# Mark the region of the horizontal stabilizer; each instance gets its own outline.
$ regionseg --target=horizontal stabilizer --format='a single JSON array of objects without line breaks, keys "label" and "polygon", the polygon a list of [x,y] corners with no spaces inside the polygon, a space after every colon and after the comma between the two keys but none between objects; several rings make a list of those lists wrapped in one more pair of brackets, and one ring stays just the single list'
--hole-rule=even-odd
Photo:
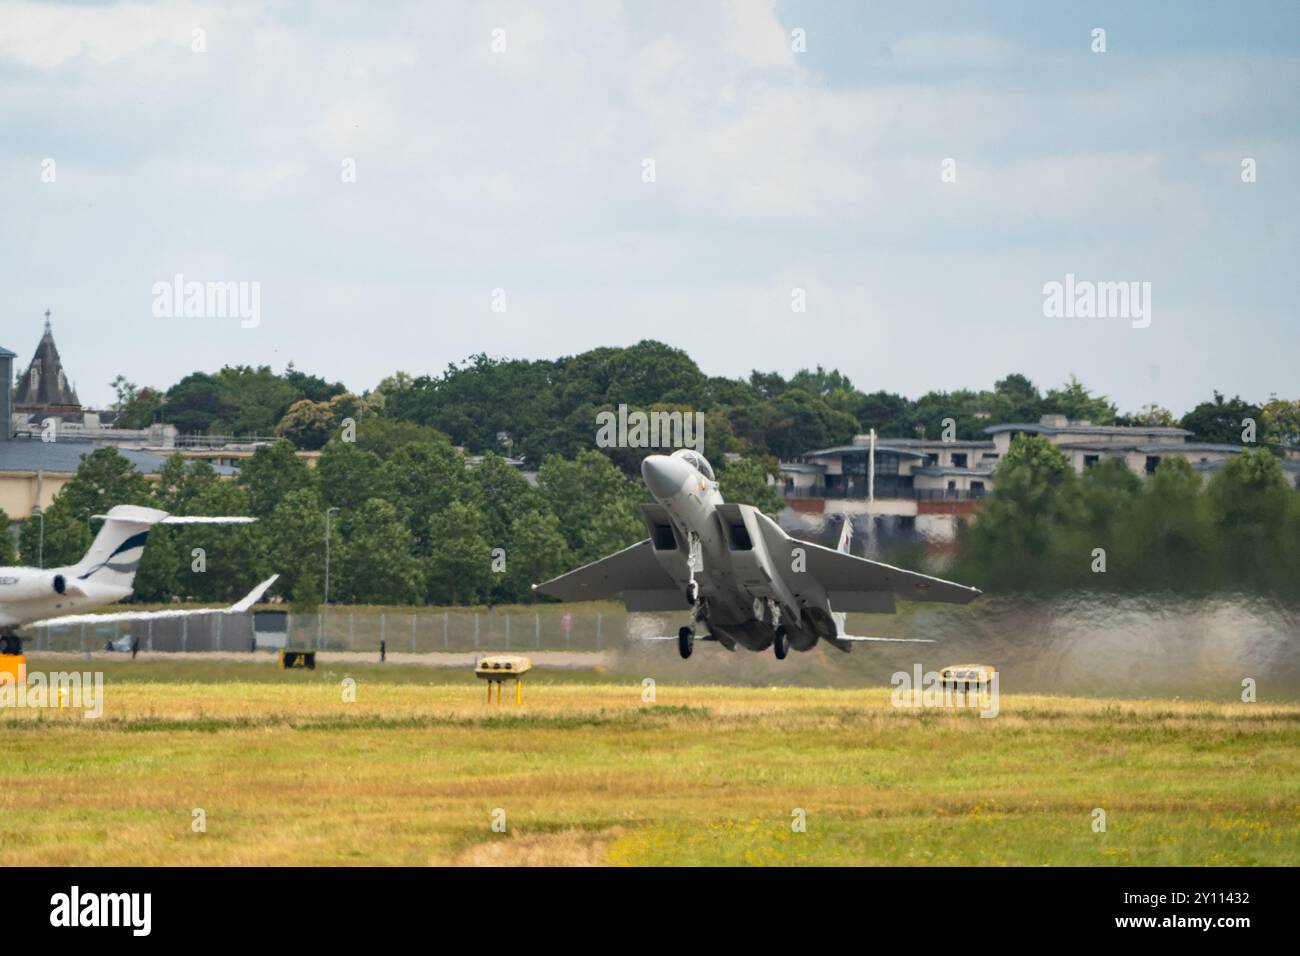
[{"label": "horizontal stabilizer", "polygon": [[207,524],[248,524],[255,523],[258,519],[254,517],[236,516],[189,516],[169,515],[158,523],[168,525]]}]

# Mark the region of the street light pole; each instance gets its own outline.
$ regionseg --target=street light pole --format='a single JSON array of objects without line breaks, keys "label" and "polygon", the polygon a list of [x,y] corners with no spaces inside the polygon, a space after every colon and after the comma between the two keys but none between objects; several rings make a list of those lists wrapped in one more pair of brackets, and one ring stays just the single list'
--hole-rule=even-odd
[{"label": "street light pole", "polygon": [[331,515],[340,509],[336,506],[327,508],[325,515],[325,574],[323,604],[318,620],[317,646],[318,650],[322,644],[324,622],[329,603],[330,585],[331,529]]},{"label": "street light pole", "polygon": [[34,507],[33,516],[39,519],[38,552],[38,568],[43,569],[43,550],[44,528],[44,515],[39,503]]},{"label": "street light pole", "polygon": [[330,586],[331,530],[331,514],[340,510],[337,506],[327,508],[326,515],[325,550],[325,572],[324,595],[324,605],[328,606],[329,602]]}]

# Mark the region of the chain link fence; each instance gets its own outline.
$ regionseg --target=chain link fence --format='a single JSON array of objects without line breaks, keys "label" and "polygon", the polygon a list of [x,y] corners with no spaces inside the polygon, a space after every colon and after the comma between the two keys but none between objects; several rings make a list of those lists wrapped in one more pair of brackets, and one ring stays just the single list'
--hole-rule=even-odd
[{"label": "chain link fence", "polygon": [[[408,653],[549,650],[599,651],[624,642],[628,615],[622,611],[581,613],[468,611],[395,612],[337,607],[318,614],[288,614],[287,645],[293,649],[378,652],[382,640],[388,653]],[[207,651],[251,651],[254,646],[253,614],[218,614],[36,628],[27,646],[32,651],[102,651],[110,644],[124,651],[137,642],[140,651],[190,652]]]}]

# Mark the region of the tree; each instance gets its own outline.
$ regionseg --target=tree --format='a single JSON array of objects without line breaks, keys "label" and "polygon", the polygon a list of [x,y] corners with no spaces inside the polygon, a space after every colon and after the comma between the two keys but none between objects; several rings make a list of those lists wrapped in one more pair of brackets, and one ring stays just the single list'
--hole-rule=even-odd
[{"label": "tree", "polygon": [[586,450],[571,461],[550,455],[538,471],[538,487],[548,508],[557,518],[575,561],[585,563],[632,544],[645,536],[645,526],[639,515],[638,502],[644,498],[640,487],[632,485],[606,457],[595,451]]},{"label": "tree", "polygon": [[994,394],[1002,400],[999,419],[1004,422],[1032,423],[1039,420],[1041,414],[1042,398],[1040,391],[1027,376],[1019,373],[1012,373],[994,383]]},{"label": "tree", "polygon": [[1138,411],[1122,417],[1118,423],[1134,426],[1159,427],[1178,427],[1178,422],[1171,411],[1155,403],[1149,403]]},{"label": "tree", "polygon": [[296,392],[304,398],[316,402],[324,402],[347,390],[343,384],[336,382],[331,384],[319,376],[307,374],[296,369],[292,361],[286,368],[283,378]]},{"label": "tree", "polygon": [[111,410],[118,412],[118,427],[125,429],[143,429],[152,424],[163,400],[163,394],[151,387],[139,388],[136,384],[129,382],[124,376],[118,375],[110,385],[115,389],[117,401],[111,406]]},{"label": "tree", "polygon": [[1215,534],[1200,476],[1184,457],[1166,455],[1149,481],[1141,500],[1125,520],[1121,554],[1134,556],[1125,563],[1135,583],[1151,587],[1167,587],[1191,591],[1204,589],[1221,581],[1221,569],[1217,567]]},{"label": "tree", "polygon": [[[313,611],[322,600],[324,572],[325,507],[314,487],[301,487],[288,492],[276,506],[266,523],[266,537],[271,555],[271,568],[281,576],[276,586],[277,592],[287,596],[298,611]],[[331,548],[335,554],[343,555],[342,542],[338,524],[331,522]]]},{"label": "tree", "polygon": [[1281,400],[1274,396],[1259,410],[1262,421],[1263,441],[1274,445],[1300,446],[1300,400],[1292,401]]},{"label": "tree", "polygon": [[23,523],[19,541],[20,563],[24,565],[36,566],[41,564],[43,551],[43,566],[48,568],[71,565],[81,560],[90,547],[91,535],[85,519],[74,515],[69,507],[63,504],[61,495],[44,512],[44,520],[34,516]]},{"label": "tree", "polygon": [[1240,454],[1234,455],[1210,481],[1208,491],[1222,558],[1224,580],[1235,580],[1252,589],[1274,590],[1295,588],[1292,578],[1294,569],[1284,565],[1284,555],[1291,549],[1285,538],[1295,495],[1288,485],[1277,458],[1264,449],[1246,449]]},{"label": "tree", "polygon": [[1043,402],[1043,411],[1064,415],[1072,421],[1086,420],[1096,424],[1112,424],[1116,417],[1116,408],[1103,396],[1093,396],[1087,388],[1072,375],[1068,381],[1062,388],[1049,390]]},{"label": "tree", "polygon": [[404,446],[416,444],[427,445],[450,446],[448,436],[433,427],[389,418],[374,414],[368,414],[357,422],[356,443],[358,447],[376,454],[382,459],[388,459]]},{"label": "tree", "polygon": [[427,594],[431,603],[473,603],[483,598],[493,584],[492,546],[487,539],[487,527],[482,515],[473,506],[455,500],[443,511],[432,516],[430,532],[430,553],[426,563]]},{"label": "tree", "polygon": [[389,604],[412,604],[420,601],[424,588],[424,577],[420,562],[413,552],[413,540],[409,531],[399,519],[396,509],[389,501],[372,497],[360,504],[352,517],[337,570],[340,596],[346,601],[354,603]]},{"label": "tree", "polygon": [[875,427],[880,437],[913,437],[910,432],[910,422],[914,406],[908,399],[896,394],[883,391],[878,391],[862,397],[855,412],[856,418],[865,432]]},{"label": "tree", "polygon": [[[176,556],[179,560],[177,593],[196,601],[225,603],[243,597],[256,582],[269,576],[265,530],[259,523],[224,527],[202,525],[155,528],[149,533],[151,538],[162,532],[176,535]],[[181,513],[188,515],[244,515],[248,513],[247,495],[242,487],[233,482],[218,479],[207,462],[191,462],[190,479],[193,485],[192,493],[186,495]]]},{"label": "tree", "polygon": [[289,382],[272,372],[269,366],[228,366],[222,368],[214,378],[225,387],[234,404],[234,413],[229,425],[232,435],[270,435],[290,406],[303,396]]},{"label": "tree", "polygon": [[509,464],[499,455],[487,454],[479,465],[469,470],[468,475],[470,481],[477,489],[476,499],[485,522],[487,538],[495,547],[509,540],[511,525],[520,514],[542,506],[539,496],[515,467]]},{"label": "tree", "polygon": [[[986,501],[977,520],[963,530],[961,572],[968,579],[1005,587],[1041,586],[1061,581],[1053,548],[1059,529],[1078,525],[1081,514],[1078,480],[1066,456],[1041,436],[1017,435],[995,473],[995,492]],[[1087,562],[1087,555],[1066,555],[1067,560]]]},{"label": "tree", "polygon": [[13,537],[10,532],[11,524],[11,519],[4,510],[0,508],[0,566],[9,566],[14,564],[16,555]]},{"label": "tree", "polygon": [[238,482],[247,489],[250,513],[261,519],[269,517],[281,501],[292,491],[313,488],[317,485],[315,475],[295,453],[292,443],[278,440],[275,444],[258,446],[251,457],[243,462],[239,471]]},{"label": "tree", "polygon": [[1255,421],[1258,428],[1261,416],[1261,409],[1237,396],[1227,401],[1217,389],[1213,394],[1213,401],[1200,403],[1180,420],[1181,427],[1192,432],[1198,440],[1215,443],[1241,444],[1247,419]]},{"label": "tree", "polygon": [[122,504],[151,505],[153,501],[149,481],[137,471],[132,463],[113,447],[99,447],[89,454],[83,455],[75,475],[60,491],[57,500],[71,515],[85,521],[89,515],[105,514],[113,506]]},{"label": "tree", "polygon": [[726,502],[752,505],[770,516],[774,516],[784,508],[784,500],[769,479],[774,473],[770,459],[766,462],[756,457],[721,463],[718,472],[719,485]]},{"label": "tree", "polygon": [[460,452],[444,441],[410,444],[398,449],[388,461],[387,467],[395,503],[415,543],[417,555],[429,555],[431,520],[434,514],[444,510],[455,500],[475,503],[478,490],[466,473],[465,459]]},{"label": "tree", "polygon": [[365,403],[350,392],[342,392],[321,403],[306,399],[294,402],[275,426],[274,433],[291,441],[298,448],[306,450],[320,450],[331,437],[335,437],[346,420],[350,419],[354,425],[368,414],[368,408]]},{"label": "tree", "polygon": [[237,403],[228,383],[206,373],[195,372],[183,378],[168,390],[163,409],[164,420],[174,425],[182,433],[208,434],[216,422],[232,422],[238,413]]},{"label": "tree", "polygon": [[345,522],[369,499],[377,498],[392,499],[391,474],[376,454],[358,448],[354,443],[332,440],[323,449],[317,463],[316,472],[322,497],[326,505],[339,507],[344,513]]},{"label": "tree", "polygon": [[514,518],[509,529],[509,544],[506,555],[507,561],[503,591],[506,600],[523,601],[532,599],[532,584],[543,582],[568,570],[573,562],[558,520],[553,514],[534,509],[526,511]]}]

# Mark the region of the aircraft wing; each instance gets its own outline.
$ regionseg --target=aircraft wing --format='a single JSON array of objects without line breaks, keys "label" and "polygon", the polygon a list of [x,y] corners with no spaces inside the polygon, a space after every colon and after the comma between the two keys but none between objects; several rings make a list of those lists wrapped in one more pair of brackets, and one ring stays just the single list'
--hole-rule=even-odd
[{"label": "aircraft wing", "polygon": [[827,593],[832,606],[835,610],[893,613],[893,597],[913,601],[966,604],[983,593],[974,588],[823,547],[812,542],[791,538],[774,522],[764,516],[760,523],[765,543],[769,551],[783,568],[792,567],[791,552],[796,547],[803,549],[805,573],[812,576]]},{"label": "aircraft wing", "polygon": [[564,601],[622,600],[629,611],[654,611],[681,610],[687,607],[683,590],[664,569],[655,556],[650,540],[646,539],[625,549],[540,584],[533,584],[533,590]]},{"label": "aircraft wing", "polygon": [[259,601],[268,589],[279,578],[277,574],[262,582],[240,600],[228,607],[147,611],[129,611],[99,614],[92,613],[57,617],[27,623],[24,627],[52,626],[56,627],[77,624],[92,624],[172,618],[208,614],[226,614],[246,612]]}]

